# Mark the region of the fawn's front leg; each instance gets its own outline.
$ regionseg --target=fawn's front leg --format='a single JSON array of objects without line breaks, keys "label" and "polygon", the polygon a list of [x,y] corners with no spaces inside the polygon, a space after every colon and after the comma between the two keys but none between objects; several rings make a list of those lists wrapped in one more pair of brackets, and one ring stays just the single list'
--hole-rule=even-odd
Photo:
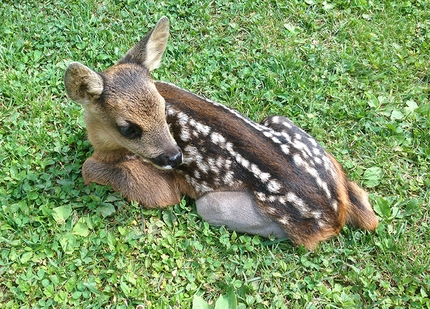
[{"label": "fawn's front leg", "polygon": [[116,162],[106,162],[94,155],[85,161],[82,171],[83,177],[86,184],[94,182],[103,185],[107,185],[111,186],[113,190],[118,191],[129,200],[137,201],[143,206],[148,208],[165,207],[179,203],[182,196],[181,188],[177,183],[176,174],[164,172],[145,162],[141,159],[132,155],[123,157]]},{"label": "fawn's front leg", "polygon": [[228,229],[244,233],[266,237],[273,235],[277,238],[283,238],[288,237],[282,226],[272,219],[265,216],[259,211],[259,207],[256,203],[254,197],[251,193],[244,191],[224,191],[220,192],[212,192],[204,195],[196,200],[196,206],[198,214],[206,221],[210,224],[216,226],[226,226]]}]

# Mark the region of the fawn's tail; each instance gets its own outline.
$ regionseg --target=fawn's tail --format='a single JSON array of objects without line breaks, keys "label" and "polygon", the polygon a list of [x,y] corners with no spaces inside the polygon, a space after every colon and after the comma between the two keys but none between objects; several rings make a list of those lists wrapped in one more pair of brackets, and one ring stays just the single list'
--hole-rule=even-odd
[{"label": "fawn's tail", "polygon": [[368,196],[366,192],[362,189],[355,183],[348,180],[347,186],[348,188],[348,193],[350,201],[350,206],[349,210],[347,214],[347,223],[353,226],[372,231],[374,231],[378,225],[378,221],[376,216],[369,202]]}]

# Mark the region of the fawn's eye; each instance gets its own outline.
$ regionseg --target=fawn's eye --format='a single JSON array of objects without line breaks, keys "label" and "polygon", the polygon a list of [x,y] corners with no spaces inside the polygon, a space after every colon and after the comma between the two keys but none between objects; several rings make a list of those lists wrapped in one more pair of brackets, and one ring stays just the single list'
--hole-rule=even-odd
[{"label": "fawn's eye", "polygon": [[125,137],[129,139],[135,139],[141,137],[142,131],[138,126],[132,123],[128,123],[125,125],[118,125],[117,127],[119,132]]}]

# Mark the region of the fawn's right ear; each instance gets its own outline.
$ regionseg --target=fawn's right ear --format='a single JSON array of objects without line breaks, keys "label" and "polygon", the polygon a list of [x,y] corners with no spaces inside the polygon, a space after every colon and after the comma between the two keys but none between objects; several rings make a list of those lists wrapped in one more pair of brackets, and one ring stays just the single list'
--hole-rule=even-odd
[{"label": "fawn's right ear", "polygon": [[100,96],[103,90],[103,80],[101,76],[84,65],[77,62],[71,62],[68,67],[65,74],[64,80],[66,91],[69,97],[73,100],[81,104],[87,104],[96,99]]}]

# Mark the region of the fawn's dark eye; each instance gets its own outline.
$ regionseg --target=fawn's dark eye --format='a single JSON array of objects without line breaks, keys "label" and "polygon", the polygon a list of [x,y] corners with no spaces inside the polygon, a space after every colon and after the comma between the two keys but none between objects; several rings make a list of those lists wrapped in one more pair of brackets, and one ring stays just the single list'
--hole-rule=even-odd
[{"label": "fawn's dark eye", "polygon": [[119,132],[125,137],[129,139],[134,139],[139,138],[141,137],[142,131],[138,126],[132,123],[128,123],[125,125],[118,125],[117,127]]}]

